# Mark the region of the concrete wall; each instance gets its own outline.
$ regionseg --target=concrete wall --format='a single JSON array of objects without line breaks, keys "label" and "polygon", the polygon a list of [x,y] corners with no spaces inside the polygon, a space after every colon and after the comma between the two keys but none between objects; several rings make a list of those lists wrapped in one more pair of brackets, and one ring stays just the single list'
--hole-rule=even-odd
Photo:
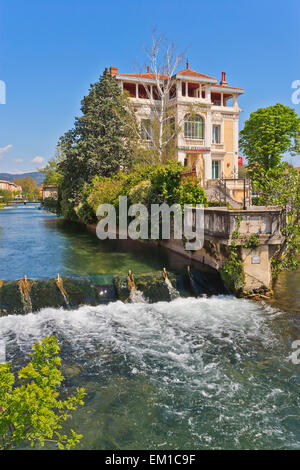
[{"label": "concrete wall", "polygon": [[[241,210],[236,210],[232,211],[225,208],[209,208],[205,209],[204,220],[204,245],[200,250],[194,251],[185,251],[183,240],[165,240],[158,242],[164,247],[181,254],[187,258],[205,263],[218,270],[223,267],[230,253],[230,246],[233,241],[232,236],[238,225],[238,217],[241,217],[239,230],[240,236],[236,241],[236,245],[240,247],[240,253],[245,275],[245,281],[244,292],[263,287],[271,288],[272,280],[270,262],[272,256],[277,247],[282,242],[282,236],[280,230],[280,222],[281,208],[275,207],[254,207],[245,211]],[[243,246],[252,234],[258,234],[259,244],[256,248],[244,248]]]},{"label": "concrete wall", "polygon": [[272,279],[271,275],[270,258],[269,245],[265,244],[261,245],[254,249],[250,249],[242,248],[241,256],[243,264],[244,269],[246,286],[246,290],[251,290],[260,288],[262,285],[270,288]]}]

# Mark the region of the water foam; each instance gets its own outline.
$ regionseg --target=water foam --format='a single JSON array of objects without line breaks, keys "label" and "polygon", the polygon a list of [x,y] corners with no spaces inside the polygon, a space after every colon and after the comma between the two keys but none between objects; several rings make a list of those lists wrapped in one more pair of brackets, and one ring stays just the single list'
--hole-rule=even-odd
[{"label": "water foam", "polygon": [[[47,335],[56,335],[61,342],[63,363],[78,367],[80,372],[76,380],[97,390],[103,398],[103,390],[110,390],[109,394],[122,393],[122,400],[108,406],[105,412],[112,419],[113,414],[123,415],[124,408],[132,410],[126,414],[127,436],[135,435],[143,448],[159,447],[166,441],[169,448],[201,448],[272,447],[288,446],[292,449],[300,443],[299,433],[294,428],[295,415],[299,417],[299,399],[295,385],[295,366],[284,361],[290,351],[284,340],[280,312],[268,309],[254,302],[228,297],[197,298],[179,298],[169,303],[161,302],[154,304],[117,302],[95,307],[84,306],[75,311],[46,309],[36,314],[0,318],[0,342],[5,343],[8,360],[20,359],[20,353],[27,355],[33,342]],[[80,421],[90,439],[88,447],[101,446],[102,438],[89,435],[90,419],[87,414],[81,414]],[[151,433],[144,421],[142,429],[137,430],[141,411],[146,407],[151,418]],[[88,403],[94,414],[103,416],[103,405],[90,396]],[[122,437],[130,448],[134,448],[132,438]],[[118,425],[116,420],[114,436]]]}]

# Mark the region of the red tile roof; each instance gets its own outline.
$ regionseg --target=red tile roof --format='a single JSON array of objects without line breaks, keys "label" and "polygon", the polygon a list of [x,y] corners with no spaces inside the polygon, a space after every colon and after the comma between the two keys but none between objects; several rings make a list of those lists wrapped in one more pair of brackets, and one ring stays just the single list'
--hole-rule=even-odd
[{"label": "red tile roof", "polygon": [[178,71],[176,75],[181,75],[197,77],[211,79],[216,80],[216,78],[214,77],[209,76],[192,70],[188,68],[187,68],[184,70],[179,72]]},{"label": "red tile roof", "polygon": [[227,85],[219,84],[213,84],[212,87],[218,87],[232,89],[244,90],[243,88],[237,87],[232,87]]},{"label": "red tile roof", "polygon": [[[152,79],[156,79],[156,75],[153,73],[148,72],[146,73],[134,73],[130,74],[124,73],[119,73],[116,75],[123,76],[137,78]],[[158,75],[159,79],[167,79],[168,77],[164,75]]]}]

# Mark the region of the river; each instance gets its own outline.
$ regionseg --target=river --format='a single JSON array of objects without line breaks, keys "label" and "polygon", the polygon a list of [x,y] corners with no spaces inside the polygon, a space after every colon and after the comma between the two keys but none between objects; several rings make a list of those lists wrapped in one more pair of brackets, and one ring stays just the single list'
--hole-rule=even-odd
[{"label": "river", "polygon": [[[84,435],[79,448],[92,449],[300,449],[300,404],[299,393],[300,367],[291,360],[292,342],[300,338],[299,330],[300,322],[300,271],[282,275],[277,282],[274,300],[269,304],[226,296],[180,299],[152,304],[125,304],[118,302],[96,307],[85,306],[75,311],[46,309],[38,313],[0,318],[0,343],[5,350],[7,359],[17,366],[24,364],[31,346],[37,339],[54,334],[60,341],[64,376],[64,392],[69,393],[78,385],[84,385],[87,393],[84,408],[76,411],[67,425]],[[15,279],[26,275],[31,278],[52,277],[59,272],[63,275],[88,275],[109,281],[115,272],[126,273],[129,268],[136,272],[147,272],[165,267],[169,269],[181,268],[186,262],[182,257],[149,246],[109,242],[101,242],[92,234],[32,206],[9,208],[0,211],[0,279]]]}]

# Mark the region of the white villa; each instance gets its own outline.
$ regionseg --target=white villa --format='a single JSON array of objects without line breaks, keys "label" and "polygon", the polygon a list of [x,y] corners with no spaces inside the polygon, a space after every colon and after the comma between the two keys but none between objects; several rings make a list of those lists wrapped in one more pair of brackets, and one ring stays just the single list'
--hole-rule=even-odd
[{"label": "white villa", "polygon": [[[238,175],[238,129],[239,115],[241,111],[238,104],[238,97],[244,93],[244,89],[233,86],[229,86],[226,80],[226,73],[222,71],[222,78],[219,83],[216,78],[191,70],[187,61],[186,69],[175,74],[171,79],[174,83],[171,88],[168,99],[168,106],[173,106],[176,124],[181,130],[176,137],[176,157],[187,169],[195,172],[199,181],[203,186],[207,186],[210,180],[217,180],[221,178],[236,179]],[[127,91],[134,105],[138,121],[147,130],[147,123],[151,117],[151,107],[158,98],[155,74],[150,73],[149,66],[146,73],[119,73],[117,67],[110,67],[110,73],[118,82],[122,89]],[[160,77],[161,83],[167,77]],[[240,200],[240,196],[236,193],[237,199]],[[144,135],[147,141],[147,131]],[[149,87],[147,93],[145,86]],[[193,113],[189,113],[192,107]]]}]

